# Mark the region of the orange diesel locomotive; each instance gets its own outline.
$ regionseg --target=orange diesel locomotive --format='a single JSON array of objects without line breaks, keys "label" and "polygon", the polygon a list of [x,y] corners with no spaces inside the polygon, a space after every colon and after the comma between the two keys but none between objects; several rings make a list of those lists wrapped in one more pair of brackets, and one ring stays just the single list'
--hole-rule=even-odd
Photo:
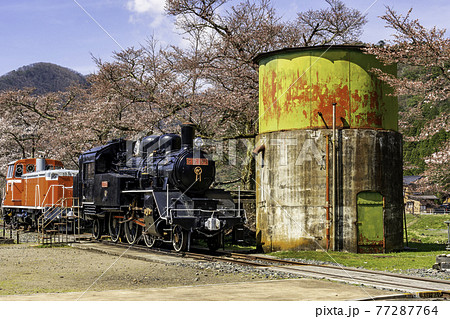
[{"label": "orange diesel locomotive", "polygon": [[38,219],[41,214],[52,207],[72,207],[73,177],[78,171],[65,169],[61,161],[50,159],[36,158],[18,160],[9,164],[7,172],[5,197],[2,202],[2,214],[5,222],[9,224],[14,228],[20,226],[36,228]]}]

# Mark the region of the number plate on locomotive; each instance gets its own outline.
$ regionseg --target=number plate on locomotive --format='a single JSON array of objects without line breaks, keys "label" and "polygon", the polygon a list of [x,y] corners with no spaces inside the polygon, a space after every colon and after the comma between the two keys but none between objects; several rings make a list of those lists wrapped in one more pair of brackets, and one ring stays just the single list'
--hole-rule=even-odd
[{"label": "number plate on locomotive", "polygon": [[186,165],[197,165],[195,166],[201,165],[199,166],[203,165],[207,166],[208,164],[208,159],[206,158],[186,158]]}]

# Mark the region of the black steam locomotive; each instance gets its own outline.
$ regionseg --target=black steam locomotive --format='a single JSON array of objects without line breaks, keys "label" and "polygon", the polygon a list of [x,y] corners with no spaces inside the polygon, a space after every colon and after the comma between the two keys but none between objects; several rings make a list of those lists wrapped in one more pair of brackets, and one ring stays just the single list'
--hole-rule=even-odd
[{"label": "black steam locomotive", "polygon": [[211,251],[219,248],[223,242],[224,231],[233,230],[236,239],[241,237],[242,226],[245,221],[245,211],[235,204],[229,192],[209,188],[215,177],[215,163],[201,148],[201,139],[194,140],[194,125],[185,123],[181,128],[181,136],[174,134],[167,134],[160,136],[148,136],[137,142],[120,139],[114,140],[103,146],[94,148],[82,154],[79,159],[79,173],[74,179],[74,196],[80,198],[80,205],[85,219],[92,220],[94,237],[98,239],[105,233],[109,233],[112,241],[118,242],[123,236],[130,245],[142,239],[149,248],[164,242],[170,242],[176,251],[189,250],[191,239],[199,237],[205,239]]}]

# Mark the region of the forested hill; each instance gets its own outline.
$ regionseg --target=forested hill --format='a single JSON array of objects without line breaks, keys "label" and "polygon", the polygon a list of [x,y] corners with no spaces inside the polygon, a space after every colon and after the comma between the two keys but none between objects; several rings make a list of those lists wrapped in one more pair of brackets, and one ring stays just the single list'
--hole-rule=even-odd
[{"label": "forested hill", "polygon": [[[400,131],[403,135],[404,144],[403,147],[404,175],[410,175],[439,176],[438,180],[442,187],[448,194],[450,183],[450,175],[447,170],[448,164],[447,159],[449,155],[450,125],[450,100],[448,99],[436,102],[429,101],[421,95],[399,96],[399,120]],[[414,80],[420,78],[424,72],[424,68],[412,66],[399,65],[399,76],[405,78]],[[432,178],[429,182],[433,182]]]},{"label": "forested hill", "polygon": [[86,78],[78,72],[72,70],[55,64],[41,62],[25,66],[10,72],[0,77],[0,91],[20,89],[32,87],[36,89],[35,94],[42,94],[50,92],[64,91],[71,85],[77,83],[84,85],[87,84]]}]

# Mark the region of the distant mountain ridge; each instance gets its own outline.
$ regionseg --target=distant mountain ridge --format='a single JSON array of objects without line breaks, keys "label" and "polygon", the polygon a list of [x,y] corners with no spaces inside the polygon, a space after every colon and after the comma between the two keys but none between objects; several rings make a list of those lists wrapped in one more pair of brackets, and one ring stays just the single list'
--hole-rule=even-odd
[{"label": "distant mountain ridge", "polygon": [[43,94],[51,92],[63,91],[73,84],[87,85],[87,81],[85,77],[79,73],[68,68],[51,63],[40,62],[25,66],[10,72],[0,77],[0,91],[14,90],[27,88],[30,87],[36,88],[35,94]]}]

